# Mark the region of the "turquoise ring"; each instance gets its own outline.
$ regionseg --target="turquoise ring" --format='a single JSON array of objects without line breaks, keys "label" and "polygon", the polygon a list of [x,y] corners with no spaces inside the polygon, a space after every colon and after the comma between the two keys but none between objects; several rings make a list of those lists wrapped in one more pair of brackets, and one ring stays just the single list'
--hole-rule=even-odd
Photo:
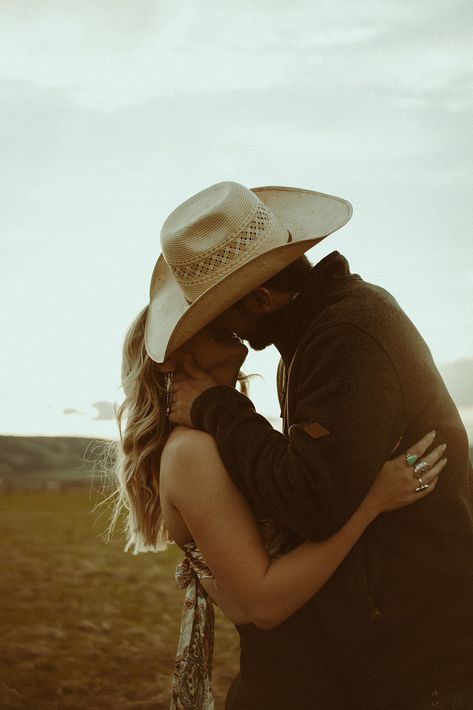
[{"label": "turquoise ring", "polygon": [[418,456],[410,453],[408,452],[406,452],[406,459],[408,466],[413,466],[416,462],[418,458]]}]

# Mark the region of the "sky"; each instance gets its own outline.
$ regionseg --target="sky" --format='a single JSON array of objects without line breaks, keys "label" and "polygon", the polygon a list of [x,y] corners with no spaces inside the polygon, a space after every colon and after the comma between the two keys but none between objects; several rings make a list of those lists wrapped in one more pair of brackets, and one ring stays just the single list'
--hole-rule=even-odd
[{"label": "sky", "polygon": [[[1,282],[0,315],[4,337],[0,357],[0,433],[60,435],[118,436],[111,403],[121,401],[120,374],[121,350],[125,329],[148,301],[150,276],[160,252],[159,230],[169,212],[194,193],[220,180],[234,180],[247,186],[290,185],[343,196],[354,205],[350,223],[308,253],[314,263],[336,248],[348,258],[353,272],[390,290],[424,336],[441,370],[470,372],[473,359],[473,257],[471,215],[473,184],[473,7],[469,0],[327,1],[203,0],[198,3],[161,0],[3,0],[0,6]],[[270,349],[249,356],[244,370],[265,376],[253,382],[251,394],[260,413],[277,417],[274,375],[278,355]],[[466,425],[473,434],[473,394],[459,403]]]}]

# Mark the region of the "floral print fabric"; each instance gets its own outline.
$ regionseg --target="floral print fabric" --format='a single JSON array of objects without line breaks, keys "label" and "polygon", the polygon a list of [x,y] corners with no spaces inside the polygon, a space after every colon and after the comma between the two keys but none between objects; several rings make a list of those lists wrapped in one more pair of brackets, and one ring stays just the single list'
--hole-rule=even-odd
[{"label": "floral print fabric", "polygon": [[[211,684],[214,638],[214,628],[215,618],[212,600],[200,582],[201,579],[215,579],[196,544],[192,541],[184,546],[185,558],[177,565],[175,577],[178,586],[186,590],[182,613],[179,642],[175,661],[172,696],[170,710],[214,710],[214,699]],[[263,543],[271,559],[278,557],[284,544],[285,537],[284,530],[266,518],[257,520]]]},{"label": "floral print fabric", "polygon": [[182,562],[178,564],[175,575],[178,586],[186,589],[183,607],[179,640],[175,663],[173,689],[170,710],[214,710],[214,700],[211,683],[214,637],[214,614],[213,603],[199,580],[214,578],[194,541],[184,546],[185,556]]}]

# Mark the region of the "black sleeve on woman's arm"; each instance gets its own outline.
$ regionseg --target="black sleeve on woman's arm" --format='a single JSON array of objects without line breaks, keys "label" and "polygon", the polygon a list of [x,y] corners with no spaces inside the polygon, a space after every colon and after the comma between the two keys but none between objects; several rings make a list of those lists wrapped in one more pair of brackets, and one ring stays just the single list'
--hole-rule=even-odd
[{"label": "black sleeve on woman's arm", "polygon": [[334,533],[356,509],[382,465],[389,457],[406,424],[401,389],[396,372],[389,358],[376,340],[353,325],[337,325],[313,337],[300,356],[299,366],[293,374],[297,387],[296,423],[289,429],[289,439],[274,429],[265,418],[256,413],[250,399],[230,387],[218,386],[203,392],[194,402],[191,413],[193,427],[206,431],[215,437],[223,461],[233,479],[244,495],[271,517],[307,539],[322,539]]}]

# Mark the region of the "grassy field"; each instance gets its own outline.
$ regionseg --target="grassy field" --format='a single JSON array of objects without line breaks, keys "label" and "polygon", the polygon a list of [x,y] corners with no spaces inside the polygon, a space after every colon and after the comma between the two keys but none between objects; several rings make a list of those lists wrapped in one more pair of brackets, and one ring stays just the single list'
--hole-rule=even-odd
[{"label": "grassy field", "polygon": [[[0,496],[0,563],[1,567],[0,658],[0,709],[30,708],[36,710],[47,708],[107,709],[168,708],[172,669],[178,634],[183,593],[174,582],[174,567],[183,554],[173,545],[166,553],[134,556],[123,552],[123,541],[117,538],[107,545],[101,537],[107,519],[90,512],[99,497],[84,489],[69,492],[15,493]],[[226,691],[238,667],[238,637],[233,627],[218,611],[213,685],[218,709],[222,708]]]}]

